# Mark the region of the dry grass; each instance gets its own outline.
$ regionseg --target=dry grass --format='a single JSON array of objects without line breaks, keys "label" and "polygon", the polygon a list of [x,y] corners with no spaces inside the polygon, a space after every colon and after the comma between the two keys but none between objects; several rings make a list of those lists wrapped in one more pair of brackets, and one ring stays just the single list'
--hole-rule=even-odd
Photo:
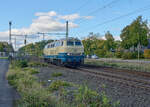
[{"label": "dry grass", "polygon": [[85,62],[85,64],[89,64],[94,65],[103,66],[116,68],[123,69],[133,70],[146,72],[150,72],[150,63],[137,63],[133,62],[135,63],[127,62],[118,62],[114,61],[116,62],[107,60],[105,61],[90,59],[86,59]]}]

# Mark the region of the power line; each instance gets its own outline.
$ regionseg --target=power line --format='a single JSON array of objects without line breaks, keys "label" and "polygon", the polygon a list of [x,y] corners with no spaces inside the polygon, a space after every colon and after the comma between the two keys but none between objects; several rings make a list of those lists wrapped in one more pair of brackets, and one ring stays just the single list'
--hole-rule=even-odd
[{"label": "power line", "polygon": [[[123,15],[120,16],[106,21],[96,25],[89,28],[88,29],[93,29],[93,28],[96,28],[100,26],[121,19],[121,18],[124,18],[137,13],[142,12],[150,9],[150,5],[144,7]],[[86,30],[87,30],[87,29]]]},{"label": "power line", "polygon": [[85,0],[87,1],[78,8],[73,12],[77,12],[83,8],[88,5],[90,0]]},{"label": "power line", "polygon": [[[120,0],[114,0],[105,5],[94,10],[88,13],[87,16],[90,16],[96,13],[101,11],[109,6],[110,6],[115,3],[119,1]],[[79,21],[78,24],[80,24],[87,21],[88,20],[83,19],[79,19],[81,20],[77,20]],[[77,36],[77,33],[76,34]]]},{"label": "power line", "polygon": [[[105,5],[101,7],[94,10],[87,14],[87,16],[90,16],[96,13],[101,11],[102,10],[106,8],[119,1],[120,0],[114,0]],[[79,25],[80,24],[86,19],[82,19],[79,21]],[[83,21],[82,22],[82,20],[83,20]]]}]

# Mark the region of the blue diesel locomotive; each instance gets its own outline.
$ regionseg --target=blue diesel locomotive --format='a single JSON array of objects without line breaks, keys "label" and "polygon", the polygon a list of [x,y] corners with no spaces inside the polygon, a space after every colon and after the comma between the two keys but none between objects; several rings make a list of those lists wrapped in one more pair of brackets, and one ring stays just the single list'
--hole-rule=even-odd
[{"label": "blue diesel locomotive", "polygon": [[84,63],[84,48],[81,41],[79,39],[75,38],[69,38],[67,39],[63,39],[47,44],[44,49],[44,60],[53,64],[67,66],[75,66],[73,67],[79,66]]}]

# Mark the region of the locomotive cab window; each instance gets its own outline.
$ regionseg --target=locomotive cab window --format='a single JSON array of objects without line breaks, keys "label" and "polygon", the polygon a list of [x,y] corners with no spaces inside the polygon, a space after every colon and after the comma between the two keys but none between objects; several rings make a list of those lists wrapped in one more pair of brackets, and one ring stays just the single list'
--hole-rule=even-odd
[{"label": "locomotive cab window", "polygon": [[76,41],[75,44],[77,46],[81,46],[82,45],[80,41]]},{"label": "locomotive cab window", "polygon": [[74,42],[72,41],[67,41],[67,46],[74,46]]},{"label": "locomotive cab window", "polygon": [[61,43],[61,46],[63,46],[63,40]]}]

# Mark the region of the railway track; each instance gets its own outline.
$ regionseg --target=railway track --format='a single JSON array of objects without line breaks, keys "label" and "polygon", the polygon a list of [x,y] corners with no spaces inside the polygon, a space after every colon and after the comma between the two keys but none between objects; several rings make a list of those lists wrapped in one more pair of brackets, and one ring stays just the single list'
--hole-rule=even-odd
[{"label": "railway track", "polygon": [[132,78],[125,76],[127,75],[116,74],[118,73],[114,74],[116,73],[109,72],[104,69],[104,71],[99,71],[99,69],[96,70],[91,68],[91,67],[88,68],[87,66],[85,67],[82,66],[82,67],[76,69],[72,68],[61,67],[59,66],[52,65],[49,67],[55,66],[56,68],[69,70],[73,72],[81,72],[91,75],[89,76],[93,76],[97,78],[103,79],[107,81],[118,83],[121,85],[123,85],[134,88],[138,88],[143,90],[150,91],[150,79],[149,81],[145,79],[139,79],[135,77],[133,78],[132,76]]},{"label": "railway track", "polygon": [[123,85],[132,86],[130,87],[138,88],[150,91],[150,81],[149,81],[142,79],[132,78],[125,76],[112,73],[103,71],[98,71],[94,69],[88,68],[88,70],[86,66],[86,68],[82,67],[77,69],[81,72],[84,72],[99,78],[114,82],[119,83]]},{"label": "railway track", "polygon": [[[102,79],[106,79],[105,80],[117,83],[120,83],[122,85],[130,86],[130,87],[143,89],[144,90],[150,91],[150,78],[149,80],[147,79],[139,79],[135,77],[137,76],[150,77],[150,73],[144,72],[140,72],[128,70],[114,69],[116,68],[107,67],[103,67],[91,65],[84,65],[79,68],[76,69],[63,67],[54,65],[49,64],[51,65],[48,67],[53,67],[51,66],[62,69],[67,69],[73,72],[83,72],[95,77]],[[129,73],[127,74],[132,75],[136,76],[132,78],[122,74],[117,74],[117,72]],[[109,71],[114,71],[112,72],[107,72]]]}]

